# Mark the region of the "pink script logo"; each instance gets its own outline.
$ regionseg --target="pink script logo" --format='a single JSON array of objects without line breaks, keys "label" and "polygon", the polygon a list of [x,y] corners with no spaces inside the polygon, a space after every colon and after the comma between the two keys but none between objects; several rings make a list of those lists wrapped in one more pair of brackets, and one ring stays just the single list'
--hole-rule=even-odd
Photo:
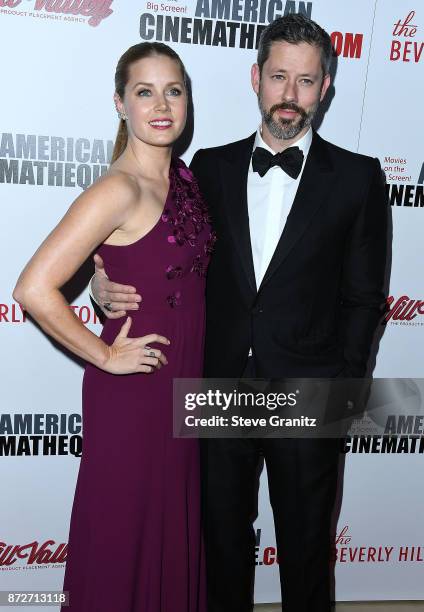
[{"label": "pink script logo", "polygon": [[[34,10],[50,12],[58,14],[64,14],[79,15],[83,17],[89,17],[88,22],[90,26],[97,26],[104,19],[110,16],[114,12],[110,7],[114,0],[35,0]],[[14,8],[21,4],[22,0],[0,0],[0,7]]]}]

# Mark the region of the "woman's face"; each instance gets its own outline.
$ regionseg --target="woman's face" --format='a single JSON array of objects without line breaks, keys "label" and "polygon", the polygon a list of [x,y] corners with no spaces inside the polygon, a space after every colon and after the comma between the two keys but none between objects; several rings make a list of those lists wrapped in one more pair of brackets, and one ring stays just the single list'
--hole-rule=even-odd
[{"label": "woman's face", "polygon": [[126,85],[123,100],[115,93],[115,99],[118,109],[127,116],[127,126],[129,134],[149,145],[158,146],[168,146],[175,142],[183,130],[185,125],[187,112],[187,94],[180,68],[176,61],[164,55],[155,55],[138,60],[129,66],[129,79]]}]

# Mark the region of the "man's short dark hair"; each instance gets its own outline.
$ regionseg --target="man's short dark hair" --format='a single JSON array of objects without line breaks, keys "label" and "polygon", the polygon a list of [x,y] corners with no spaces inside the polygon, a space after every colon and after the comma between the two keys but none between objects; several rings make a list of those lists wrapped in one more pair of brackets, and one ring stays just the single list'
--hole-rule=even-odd
[{"label": "man's short dark hair", "polygon": [[315,22],[303,15],[298,13],[293,13],[285,16],[277,18],[264,29],[261,35],[259,43],[257,61],[261,73],[264,64],[269,56],[271,47],[273,43],[283,41],[292,44],[298,44],[304,42],[312,45],[320,49],[321,53],[321,64],[324,75],[328,74],[331,62],[333,52],[331,40],[329,34]]}]

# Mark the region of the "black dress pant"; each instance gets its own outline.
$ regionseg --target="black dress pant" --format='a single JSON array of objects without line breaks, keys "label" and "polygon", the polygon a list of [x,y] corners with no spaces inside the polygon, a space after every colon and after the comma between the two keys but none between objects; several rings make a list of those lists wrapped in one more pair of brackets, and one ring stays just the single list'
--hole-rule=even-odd
[{"label": "black dress pant", "polygon": [[273,510],[284,612],[330,612],[330,538],[331,518],[336,492],[340,443],[338,439],[205,439],[201,441],[202,489],[203,518],[206,554],[208,601],[208,612],[250,612],[253,608],[253,596],[255,561],[255,536],[252,522],[256,519],[258,468],[263,456],[267,468],[270,502]]}]

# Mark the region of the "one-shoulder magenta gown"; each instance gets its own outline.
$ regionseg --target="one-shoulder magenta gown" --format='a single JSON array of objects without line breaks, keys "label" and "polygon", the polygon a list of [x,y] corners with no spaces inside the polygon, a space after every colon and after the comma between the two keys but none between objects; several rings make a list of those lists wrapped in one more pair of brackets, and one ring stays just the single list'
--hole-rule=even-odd
[{"label": "one-shoulder magenta gown", "polygon": [[[199,440],[173,438],[172,380],[176,377],[202,377],[205,312],[204,298],[206,270],[215,237],[209,224],[207,211],[193,176],[181,160],[173,160],[170,169],[170,186],[162,216],[148,234],[128,246],[103,245],[97,250],[104,260],[108,277],[118,282],[135,286],[142,297],[140,309],[130,313],[133,320],[129,336],[138,337],[155,332],[170,338],[170,346],[150,344],[164,350],[169,364],[150,374],[112,375],[90,365],[86,367],[83,384],[83,449],[71,517],[68,552],[63,589],[70,592],[70,607],[62,607],[63,612],[206,612],[205,575],[200,516]],[[112,343],[124,320],[106,320],[101,336],[108,344]]]}]

